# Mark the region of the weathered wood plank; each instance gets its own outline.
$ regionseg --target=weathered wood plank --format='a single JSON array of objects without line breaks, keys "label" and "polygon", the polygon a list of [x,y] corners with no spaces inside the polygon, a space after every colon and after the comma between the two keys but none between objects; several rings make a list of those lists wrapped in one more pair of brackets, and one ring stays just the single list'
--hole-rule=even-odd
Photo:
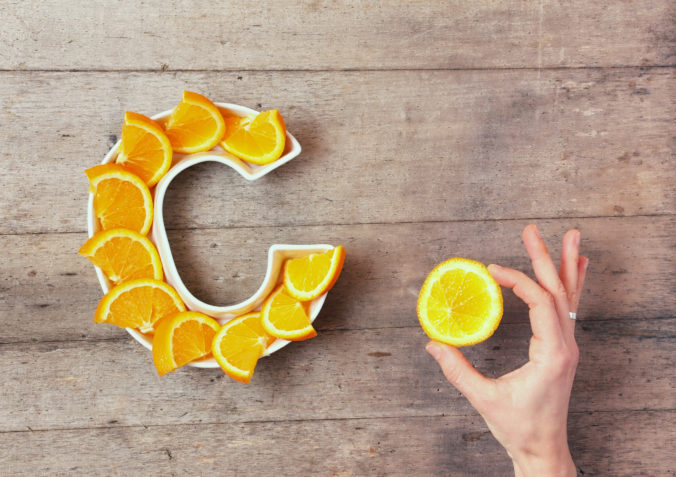
[{"label": "weathered wood plank", "polygon": [[[505,221],[341,226],[278,227],[173,231],[169,233],[175,259],[187,285],[198,297],[214,304],[237,303],[247,298],[258,288],[265,273],[267,250],[272,243],[330,243],[346,245],[347,259],[342,276],[332,291],[316,324],[320,330],[381,328],[407,326],[415,323],[417,294],[426,275],[439,262],[458,255],[506,265],[529,271],[530,266],[519,236],[527,221]],[[91,318],[102,293],[90,262],[75,253],[87,235],[76,234],[0,236],[0,247],[5,253],[0,276],[0,342],[19,342],[115,338],[125,336],[123,332],[111,326],[94,324]],[[580,311],[581,318],[587,320],[623,318],[656,318],[673,316],[676,305],[675,253],[676,226],[672,217],[634,217],[537,221],[549,243],[553,254],[558,256],[560,238],[567,228],[579,227],[583,235],[582,249],[591,259],[590,271]],[[527,323],[526,307],[509,291],[505,290],[505,323]]]},{"label": "weathered wood plank", "polygon": [[[311,341],[292,344],[259,363],[252,385],[248,386],[230,380],[219,370],[185,369],[162,378],[157,377],[149,352],[130,339],[93,342],[73,342],[0,345],[0,373],[5,379],[0,392],[0,431],[8,431],[124,425],[150,425],[288,420],[385,417],[400,416],[465,415],[475,412],[465,399],[446,382],[437,365],[424,351],[426,337],[413,322],[411,327],[374,330],[324,331]],[[576,334],[582,354],[570,409],[575,412],[675,408],[676,364],[676,319],[646,320],[629,319],[582,323]],[[464,351],[478,368],[490,376],[499,376],[526,362],[530,330],[527,324],[503,324],[490,340]]]},{"label": "weathered wood plank", "polygon": [[219,2],[217,6],[193,1],[154,1],[114,4],[101,0],[83,3],[66,3],[55,0],[32,2],[9,0],[0,6],[4,27],[0,33],[0,69],[105,69],[109,70],[132,69],[290,69],[475,68],[655,65],[673,64],[675,42],[672,28],[676,15],[669,1],[642,0],[609,3],[578,0],[563,3],[550,0],[539,2],[447,2],[442,0],[406,2],[377,1],[366,5],[357,1],[252,2]]},{"label": "weathered wood plank", "polygon": [[[434,417],[251,423],[69,430],[41,432],[0,433],[0,462],[11,475],[234,475],[238,475],[405,476],[440,476],[511,475],[511,464],[504,451],[488,432],[479,416]],[[623,412],[574,414],[570,416],[569,436],[574,459],[581,475],[643,476],[670,475],[674,466],[671,445],[675,437],[676,417],[673,411],[655,412]],[[661,437],[655,440],[656,429]]]},{"label": "weathered wood plank", "polygon": [[648,69],[536,71],[321,72],[132,74],[128,73],[2,73],[0,84],[0,127],[4,131],[0,151],[3,162],[3,186],[0,190],[0,233],[84,231],[87,183],[82,170],[97,163],[117,137],[124,109],[150,113],[173,107],[183,88],[198,89],[215,99],[256,106],[280,108],[304,148],[302,156],[255,183],[248,183],[228,168],[212,164],[183,173],[169,191],[167,210],[172,210],[171,226],[185,228],[319,224],[336,224],[660,214],[676,212],[673,130],[676,85],[674,69]]}]

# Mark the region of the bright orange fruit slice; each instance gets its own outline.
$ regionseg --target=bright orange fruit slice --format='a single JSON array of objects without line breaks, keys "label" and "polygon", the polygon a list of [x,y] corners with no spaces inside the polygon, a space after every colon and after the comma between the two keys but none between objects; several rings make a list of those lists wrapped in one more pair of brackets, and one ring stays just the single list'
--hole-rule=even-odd
[{"label": "bright orange fruit slice", "polygon": [[284,150],[286,138],[286,132],[283,119],[278,110],[271,110],[243,117],[235,116],[230,113],[224,116],[226,124],[226,132],[220,144],[225,150],[238,157],[254,164],[262,165],[270,163],[280,158]]},{"label": "bright orange fruit slice", "polygon": [[148,187],[138,176],[116,164],[109,163],[95,166],[85,171],[90,181],[90,191],[93,195],[93,206],[102,230],[117,228],[124,228],[136,231],[144,235],[148,233],[152,224],[153,216],[153,201]]},{"label": "bright orange fruit slice", "polygon": [[452,258],[434,268],[425,281],[420,292],[417,304],[417,311],[420,323],[423,329],[431,339],[455,346],[473,345],[490,337],[499,325],[503,311],[503,305],[500,287],[483,264],[472,260],[461,258]]},{"label": "bright orange fruit slice", "polygon": [[269,335],[279,338],[294,341],[299,341],[315,337],[317,333],[312,326],[310,319],[303,303],[289,295],[282,284],[265,300],[261,311],[263,328]]},{"label": "bright orange fruit slice", "polygon": [[99,232],[88,239],[78,252],[88,258],[95,266],[99,267],[112,283],[117,284],[140,278],[152,278],[160,281],[163,276],[162,267],[159,255],[155,247],[147,237],[128,229],[112,229]]},{"label": "bright orange fruit slice", "polygon": [[151,119],[143,115],[132,112],[125,112],[121,136],[121,144],[116,162],[137,175],[150,187],[154,186],[169,169],[172,162],[172,149],[171,144],[161,126]]},{"label": "bright orange fruit slice", "polygon": [[226,131],[226,124],[217,106],[207,98],[197,93],[184,91],[182,100],[172,112],[165,124],[165,129],[174,151],[180,153],[195,153],[210,150],[219,143]]},{"label": "bright orange fruit slice", "polygon": [[305,257],[287,260],[284,267],[284,285],[289,295],[301,301],[308,301],[316,298],[330,290],[339,277],[345,258],[345,251],[342,245],[326,252],[311,254]]},{"label": "bright orange fruit slice", "polygon": [[224,324],[214,338],[212,344],[212,352],[214,357],[226,374],[235,380],[245,383],[249,383],[258,360],[263,354],[265,350],[276,339],[267,333],[263,327],[260,312],[254,312],[233,319]]},{"label": "bright orange fruit slice", "polygon": [[187,310],[177,292],[167,283],[152,279],[136,279],[116,286],[102,298],[96,310],[94,321],[98,323],[107,323],[126,328],[136,328],[145,333],[151,331],[155,323],[162,318]]},{"label": "bright orange fruit slice", "polygon": [[177,369],[192,361],[208,356],[211,352],[212,341],[220,326],[217,321],[210,317],[201,313],[189,311],[185,311],[163,318],[156,324],[152,350],[154,364],[160,376]]}]

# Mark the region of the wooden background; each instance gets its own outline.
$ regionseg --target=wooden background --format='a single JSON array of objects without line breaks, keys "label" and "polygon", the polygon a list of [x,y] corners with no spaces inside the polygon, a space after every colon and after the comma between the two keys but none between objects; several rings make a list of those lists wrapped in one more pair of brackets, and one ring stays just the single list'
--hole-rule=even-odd
[{"label": "wooden background", "polygon": [[[675,119],[676,7],[669,0],[586,1],[273,1],[267,2],[3,0],[0,4],[0,157],[3,175],[0,190],[0,474],[21,475],[326,475],[330,476],[509,475],[512,465],[475,411],[445,380],[423,348],[426,340],[415,319],[415,301],[424,277],[437,262],[458,255],[530,270],[519,236],[526,223],[537,222],[556,254],[563,231],[579,226],[591,265],[577,329],[582,358],[573,391],[569,424],[572,450],[580,475],[674,476],[676,281]],[[201,92],[214,100],[279,110],[303,147],[302,156],[253,184],[228,169],[211,163],[185,172],[171,186],[164,211],[175,258],[188,287],[199,297],[215,304],[235,303],[249,296],[261,282],[269,244],[326,242],[346,245],[346,267],[317,321],[318,338],[291,346],[260,362],[251,386],[234,383],[217,370],[186,369],[158,379],[149,354],[123,330],[91,322],[101,292],[92,265],[75,253],[86,238],[86,168],[96,164],[118,138],[124,110],[150,114],[174,107],[184,89]],[[530,334],[526,309],[509,292],[503,324],[492,339],[465,351],[479,369],[495,377],[524,363]]]}]

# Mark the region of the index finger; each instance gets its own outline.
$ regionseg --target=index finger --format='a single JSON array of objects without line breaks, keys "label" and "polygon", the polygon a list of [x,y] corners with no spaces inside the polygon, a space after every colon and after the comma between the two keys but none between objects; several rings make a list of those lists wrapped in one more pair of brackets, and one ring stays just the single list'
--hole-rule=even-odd
[{"label": "index finger", "polygon": [[556,308],[552,296],[535,282],[523,273],[513,269],[492,264],[488,268],[490,273],[500,285],[509,288],[529,306],[529,316],[532,330],[535,337],[551,342],[558,342],[563,337]]}]

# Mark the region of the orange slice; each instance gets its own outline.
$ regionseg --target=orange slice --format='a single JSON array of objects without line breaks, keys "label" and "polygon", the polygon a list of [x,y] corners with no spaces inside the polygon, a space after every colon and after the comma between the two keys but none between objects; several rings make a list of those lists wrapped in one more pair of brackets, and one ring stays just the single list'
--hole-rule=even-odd
[{"label": "orange slice", "polygon": [[156,249],[148,238],[136,232],[126,229],[112,229],[99,232],[86,241],[79,251],[80,254],[88,258],[95,266],[99,267],[112,283],[117,284],[140,278],[152,278],[160,281],[163,276],[160,258]]},{"label": "orange slice", "polygon": [[312,326],[310,319],[303,304],[299,301],[288,294],[283,285],[280,285],[265,301],[261,311],[263,327],[268,334],[278,338],[294,341],[299,341],[315,337],[317,333]]},{"label": "orange slice", "polygon": [[420,292],[417,307],[417,311],[420,323],[423,329],[431,339],[455,346],[473,345],[490,337],[499,325],[503,311],[501,290],[484,265],[472,260],[461,258],[452,258],[434,268],[425,281]]},{"label": "orange slice", "polygon": [[126,328],[136,328],[145,333],[151,331],[155,322],[165,317],[184,311],[186,308],[178,294],[171,286],[164,282],[152,279],[136,279],[116,286],[102,298],[96,310],[94,321],[98,323],[107,323]]},{"label": "orange slice", "polygon": [[226,374],[235,380],[245,383],[249,383],[258,360],[263,354],[265,350],[275,339],[266,332],[262,325],[260,312],[254,312],[233,319],[224,324],[214,338],[212,344],[212,352],[214,357]]},{"label": "orange slice", "polygon": [[284,285],[289,295],[301,301],[308,301],[316,298],[330,290],[337,280],[341,272],[345,257],[345,251],[342,245],[326,252],[311,254],[305,257],[287,260],[284,267]]},{"label": "orange slice", "polygon": [[150,230],[153,218],[153,201],[148,187],[138,176],[118,165],[109,163],[95,166],[85,171],[90,181],[90,191],[93,195],[93,206],[102,230],[117,228],[125,228],[136,231],[144,235]]},{"label": "orange slice", "polygon": [[283,119],[278,110],[271,110],[243,117],[235,116],[231,114],[224,115],[226,126],[226,132],[220,144],[225,150],[238,157],[254,164],[263,165],[274,161],[281,157],[285,147],[286,133]]},{"label": "orange slice", "polygon": [[210,317],[201,313],[188,311],[184,311],[164,318],[156,324],[152,352],[155,366],[160,376],[177,369],[192,361],[208,356],[211,352],[212,341],[220,326],[217,321]]},{"label": "orange slice", "polygon": [[174,151],[181,153],[195,153],[209,150],[216,146],[223,137],[226,127],[224,120],[218,108],[207,98],[197,93],[184,91],[182,100],[174,109],[165,124],[165,129]]},{"label": "orange slice", "polygon": [[137,175],[150,187],[156,184],[169,169],[172,162],[172,149],[171,144],[161,126],[151,119],[143,115],[132,112],[125,112],[121,136],[121,144],[116,162]]}]

